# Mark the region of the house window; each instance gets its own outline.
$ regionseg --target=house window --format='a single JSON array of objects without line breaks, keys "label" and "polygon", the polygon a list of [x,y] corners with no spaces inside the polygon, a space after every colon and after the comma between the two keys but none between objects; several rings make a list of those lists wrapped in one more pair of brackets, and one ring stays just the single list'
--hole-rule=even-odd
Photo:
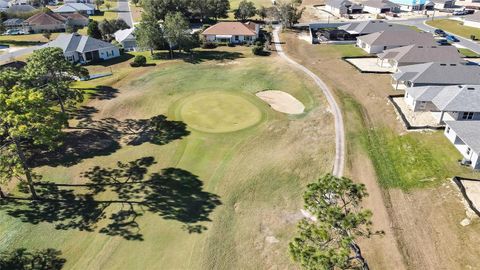
[{"label": "house window", "polygon": [[73,62],[74,61],[74,57],[71,55],[66,57],[67,61]]},{"label": "house window", "polygon": [[385,46],[384,45],[383,50],[386,50],[387,48],[387,46]]},{"label": "house window", "polygon": [[111,53],[112,57],[114,55],[114,51],[112,49]]},{"label": "house window", "polygon": [[470,155],[471,152],[471,148],[469,146],[466,151],[466,154],[469,155]]},{"label": "house window", "polygon": [[235,41],[239,41],[239,36],[235,36]]},{"label": "house window", "polygon": [[450,131],[450,127],[447,127],[446,130],[447,135]]},{"label": "house window", "polygon": [[465,120],[469,120],[473,119],[473,117],[474,113],[472,112],[463,112],[462,119]]}]

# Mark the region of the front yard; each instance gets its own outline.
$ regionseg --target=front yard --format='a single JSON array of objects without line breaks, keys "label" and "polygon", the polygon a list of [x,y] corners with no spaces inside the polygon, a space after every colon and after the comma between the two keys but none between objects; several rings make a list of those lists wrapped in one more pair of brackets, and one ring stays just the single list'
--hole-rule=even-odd
[{"label": "front yard", "polygon": [[430,20],[426,22],[429,25],[433,27],[442,29],[446,31],[463,37],[469,39],[471,35],[475,35],[478,38],[480,38],[480,29],[472,27],[464,26],[462,22],[455,20],[443,19],[440,19],[432,21]]}]

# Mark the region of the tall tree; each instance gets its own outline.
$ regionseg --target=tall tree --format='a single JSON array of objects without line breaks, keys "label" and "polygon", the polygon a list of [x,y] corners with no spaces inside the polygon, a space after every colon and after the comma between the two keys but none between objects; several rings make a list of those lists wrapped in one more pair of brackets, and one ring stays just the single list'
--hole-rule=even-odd
[{"label": "tall tree", "polygon": [[280,20],[285,27],[287,27],[292,28],[293,24],[298,22],[298,21],[301,17],[305,8],[300,8],[301,4],[302,4],[302,0],[281,0],[277,2],[276,6],[278,10],[278,13]]},{"label": "tall tree", "polygon": [[313,216],[314,220],[306,219],[301,220],[298,226],[299,233],[289,245],[289,250],[294,261],[298,262],[306,269],[360,269],[364,262],[355,240],[360,237],[369,237],[380,232],[371,232],[371,212],[362,208],[361,204],[363,199],[368,196],[364,184],[358,184],[345,177],[340,178],[330,175],[326,175],[314,183],[308,185],[304,197],[304,207]]},{"label": "tall tree", "polygon": [[27,182],[31,195],[35,199],[38,197],[33,184],[34,176],[27,161],[26,150],[26,144],[40,145],[52,148],[57,147],[57,138],[61,133],[61,129],[65,121],[64,114],[53,108],[45,101],[44,93],[36,88],[31,88],[17,82],[19,77],[15,72],[2,70],[0,73],[0,81],[4,82],[0,86],[0,179],[4,181],[8,181],[14,178],[24,176]]},{"label": "tall tree", "polygon": [[90,21],[87,27],[87,35],[93,38],[100,39],[102,38],[102,34],[99,28],[98,22],[94,20],[93,20],[91,21]]},{"label": "tall tree", "polygon": [[230,9],[230,1],[228,0],[209,0],[209,6],[211,6],[211,11],[209,15],[209,16],[215,18],[213,19],[217,20],[220,18],[227,18],[228,16],[228,12]]},{"label": "tall tree", "polygon": [[185,17],[179,12],[174,13],[169,13],[165,18],[163,25],[164,36],[169,46],[170,52],[173,59],[173,48],[177,47],[181,50],[183,44],[188,42],[188,41],[191,36],[189,33],[189,23]]},{"label": "tall tree", "polygon": [[239,3],[238,10],[237,8],[234,12],[234,15],[235,19],[238,19],[243,21],[256,15],[256,9],[254,3],[247,0],[243,0]]},{"label": "tall tree", "polygon": [[24,69],[27,84],[32,87],[35,87],[44,93],[44,97],[48,100],[56,100],[60,106],[62,113],[66,113],[65,108],[65,102],[79,102],[83,100],[83,95],[81,91],[70,88],[70,84],[77,78],[83,78],[88,77],[88,71],[79,65],[70,62],[66,60],[61,49],[52,47],[48,47],[35,51],[27,60],[27,64]]},{"label": "tall tree", "polygon": [[99,23],[98,27],[100,31],[102,34],[102,38],[105,40],[109,41],[116,30],[114,25],[109,21],[105,19]]},{"label": "tall tree", "polygon": [[189,8],[191,0],[144,0],[143,3],[144,12],[150,16],[154,17],[157,21],[164,20],[168,13],[176,12],[180,12],[185,16],[189,15]]},{"label": "tall tree", "polygon": [[136,7],[140,2],[140,0],[131,0],[131,1]]},{"label": "tall tree", "polygon": [[139,47],[145,49],[149,49],[153,56],[153,50],[160,47],[164,43],[163,32],[158,21],[155,17],[146,13],[142,14],[142,15],[142,19],[140,23],[137,27],[135,34],[136,34],[137,42]]},{"label": "tall tree", "polygon": [[104,4],[104,0],[95,0],[94,2],[97,10],[100,10],[100,6]]}]

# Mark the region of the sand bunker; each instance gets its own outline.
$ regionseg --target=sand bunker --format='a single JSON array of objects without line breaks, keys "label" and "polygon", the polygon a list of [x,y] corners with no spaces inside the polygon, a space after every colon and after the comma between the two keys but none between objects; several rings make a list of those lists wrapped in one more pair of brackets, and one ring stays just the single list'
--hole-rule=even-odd
[{"label": "sand bunker", "polygon": [[293,96],[285,92],[273,90],[259,92],[255,95],[269,104],[274,110],[284,113],[289,114],[301,114],[304,112],[305,106]]}]

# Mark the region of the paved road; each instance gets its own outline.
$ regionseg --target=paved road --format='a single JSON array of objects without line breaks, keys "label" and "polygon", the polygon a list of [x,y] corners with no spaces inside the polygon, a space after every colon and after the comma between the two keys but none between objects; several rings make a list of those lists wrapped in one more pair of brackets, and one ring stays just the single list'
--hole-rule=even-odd
[{"label": "paved road", "polygon": [[15,58],[28,54],[32,53],[35,50],[40,48],[40,46],[33,46],[26,48],[22,49],[12,52],[1,55],[0,56],[0,65],[3,64],[10,62]]},{"label": "paved road", "polygon": [[117,8],[118,13],[118,17],[119,19],[123,19],[130,27],[133,27],[133,20],[129,4],[128,5],[128,0],[118,0],[118,10]]},{"label": "paved road", "polygon": [[326,84],[319,77],[304,66],[296,62],[287,56],[283,51],[278,33],[281,27],[276,26],[273,32],[273,37],[275,45],[276,50],[280,57],[281,57],[294,66],[305,73],[313,79],[317,85],[322,91],[326,97],[330,107],[331,107],[335,122],[336,142],[336,151],[334,165],[332,174],[339,177],[343,176],[344,170],[345,148],[345,132],[342,114],[340,109],[333,96],[332,92]]},{"label": "paved road", "polygon": [[[427,19],[423,19],[419,20],[411,20],[399,21],[399,23],[414,26],[424,31],[433,32],[436,28],[430,26],[425,24],[426,20]],[[480,44],[452,33],[446,32],[453,35],[457,37],[457,38],[461,41],[456,43],[464,47],[468,48],[473,51],[480,54]]]}]

